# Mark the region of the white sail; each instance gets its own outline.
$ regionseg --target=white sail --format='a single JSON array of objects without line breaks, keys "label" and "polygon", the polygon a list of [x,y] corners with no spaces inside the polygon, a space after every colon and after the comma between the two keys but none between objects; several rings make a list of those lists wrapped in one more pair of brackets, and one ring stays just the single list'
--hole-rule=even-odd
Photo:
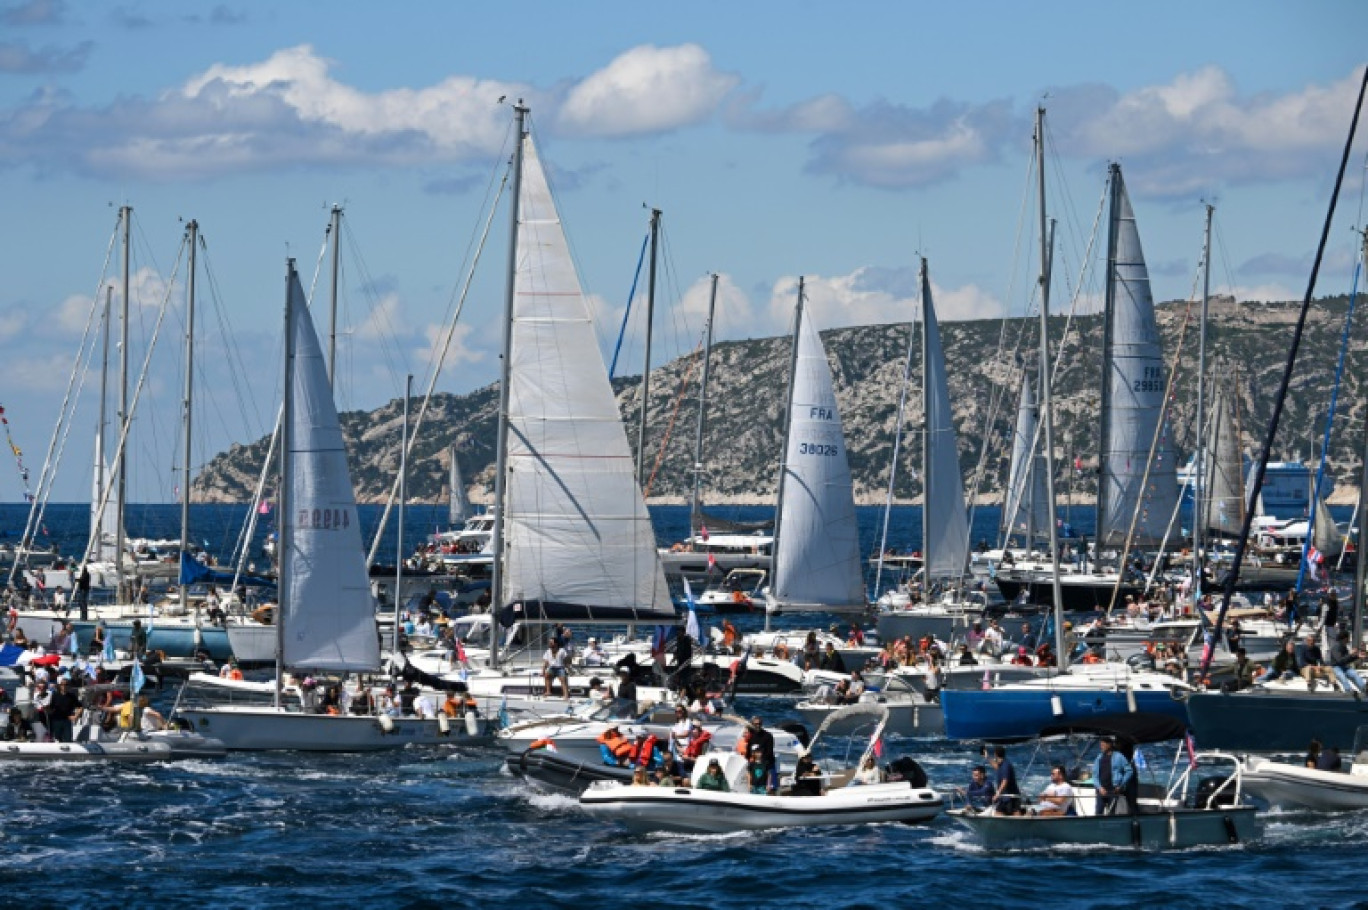
[{"label": "white sail", "polygon": [[1162,541],[1176,501],[1176,475],[1171,438],[1166,432],[1160,440],[1144,488],[1147,462],[1163,408],[1167,376],[1148,276],[1134,215],[1118,165],[1113,165],[1111,259],[1107,287],[1107,336],[1104,340],[1101,469],[1097,538],[1100,546],[1123,546],[1135,516],[1133,544],[1153,544]]},{"label": "white sail", "polygon": [[969,528],[943,349],[924,259],[922,260],[923,332],[923,390],[926,434],[924,476],[924,506],[926,539],[923,547],[927,579],[959,578],[966,570],[969,554]]},{"label": "white sail", "polygon": [[865,605],[861,575],[852,483],[841,422],[837,408],[830,369],[819,335],[800,310],[790,414],[782,475],[772,597],[785,608],[849,609]]},{"label": "white sail", "polygon": [[[105,496],[106,489],[112,485],[112,474],[102,452],[102,434],[97,432],[95,436],[94,455],[94,470],[91,509],[92,539],[96,542],[89,558],[94,561],[111,563],[115,561],[118,533],[117,510],[112,495],[101,510],[100,505]],[[105,481],[102,487],[101,478]]]},{"label": "white sail", "polygon": [[1012,438],[1012,459],[1010,463],[1006,502],[1003,514],[1004,531],[1008,535],[1022,535],[1027,546],[1031,545],[1033,537],[1048,536],[1048,504],[1044,460],[1043,456],[1034,453],[1038,428],[1038,412],[1032,378],[1023,372],[1018,412]]},{"label": "white sail", "polygon": [[1317,499],[1312,533],[1313,545],[1325,557],[1337,557],[1344,548],[1344,536],[1340,531],[1335,522],[1323,497]]},{"label": "white sail", "polygon": [[290,667],[335,671],[373,671],[381,665],[375,621],[375,611],[345,448],[324,358],[297,274],[292,271],[290,288],[294,355],[291,374],[293,405],[287,417],[289,452],[289,514],[282,517],[288,537],[286,587],[282,593],[283,633],[283,663]]},{"label": "white sail", "polygon": [[1245,493],[1243,479],[1243,460],[1233,408],[1226,392],[1218,386],[1215,392],[1211,428],[1207,435],[1207,454],[1203,476],[1203,508],[1197,513],[1205,516],[1204,530],[1228,536],[1240,534],[1245,516]]},{"label": "white sail", "polygon": [[667,590],[651,520],[635,477],[634,461],[599,347],[594,326],[531,135],[524,137],[511,340],[506,489],[503,507],[504,549],[502,605],[519,605],[526,619],[673,620],[675,613]]},{"label": "white sail", "polygon": [[450,456],[449,475],[450,496],[449,507],[449,524],[453,527],[459,527],[471,514],[471,506],[458,462],[456,449],[453,445],[449,451]]}]

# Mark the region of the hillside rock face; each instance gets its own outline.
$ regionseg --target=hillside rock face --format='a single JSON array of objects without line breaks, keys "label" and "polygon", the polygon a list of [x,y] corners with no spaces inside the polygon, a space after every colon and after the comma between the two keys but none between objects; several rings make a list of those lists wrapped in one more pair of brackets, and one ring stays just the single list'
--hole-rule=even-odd
[{"label": "hillside rock face", "polygon": [[[774,497],[791,345],[787,337],[719,343],[713,348],[702,469],[703,495],[707,502],[768,502]],[[1034,376],[1038,318],[943,323],[942,330],[966,488],[984,501],[997,501],[1005,485],[1021,361]],[[881,504],[886,494],[910,324],[853,327],[823,333],[843,419],[857,501]],[[1255,455],[1266,431],[1298,308],[1296,303],[1240,302],[1218,297],[1211,302],[1208,341],[1209,377],[1235,390],[1245,451]],[[1099,435],[1102,317],[1052,318],[1052,347],[1059,361],[1055,382],[1055,451],[1059,468],[1058,491],[1079,501],[1093,500]],[[449,451],[454,446],[473,501],[492,499],[498,386],[489,386],[465,395],[435,395],[409,461],[409,493],[416,502],[446,498]],[[647,414],[652,501],[687,501],[693,481],[693,452],[701,371],[699,358],[683,357],[653,371]],[[1348,299],[1339,297],[1317,301],[1310,314],[1273,457],[1304,458],[1320,450]],[[384,501],[397,475],[402,403],[396,400],[376,410],[341,414],[359,501]],[[1337,409],[1330,464],[1339,501],[1355,501],[1367,400],[1368,330],[1354,331]],[[1198,305],[1179,301],[1157,308],[1167,361],[1176,365],[1172,410],[1167,427],[1183,464],[1194,445]],[[269,440],[263,439],[216,455],[195,481],[195,497],[203,502],[250,500]],[[920,498],[920,351],[915,349],[895,495],[906,503]],[[639,376],[614,382],[631,443],[635,446],[640,402]]]}]

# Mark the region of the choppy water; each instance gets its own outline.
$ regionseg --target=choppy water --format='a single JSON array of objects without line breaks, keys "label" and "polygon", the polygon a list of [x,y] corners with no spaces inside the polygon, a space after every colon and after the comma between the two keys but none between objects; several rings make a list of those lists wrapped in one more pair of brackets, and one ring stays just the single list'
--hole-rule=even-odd
[{"label": "choppy water", "polygon": [[[678,908],[733,906],[818,908],[939,906],[1004,907],[1276,907],[1368,906],[1359,875],[1368,838],[1368,813],[1332,815],[1280,812],[1267,815],[1263,843],[1226,848],[1160,853],[1050,849],[985,852],[945,817],[925,826],[891,825],[753,833],[733,836],[639,836],[590,820],[568,797],[537,792],[501,770],[502,752],[491,749],[409,749],[399,753],[352,756],[272,754],[127,767],[0,764],[0,906],[443,907],[582,907],[647,902]],[[978,755],[960,744],[894,739],[887,757],[914,754],[941,788],[963,783]],[[196,507],[196,539],[231,540],[241,508]],[[86,518],[79,507],[57,507],[49,517],[49,530],[75,541]],[[1044,785],[1044,764],[1023,747],[1013,752],[1029,793]],[[919,512],[899,509],[891,542],[900,547],[917,545]],[[775,722],[794,717],[788,700],[752,699],[739,707]],[[175,534],[174,507],[149,507],[150,527],[130,527],[134,534]],[[655,510],[665,539],[683,534],[684,510]],[[411,513],[406,533],[414,539],[438,521],[437,512]],[[879,511],[860,510],[869,552]],[[0,506],[0,527],[18,532],[11,509]],[[979,516],[990,527],[996,514]]]}]

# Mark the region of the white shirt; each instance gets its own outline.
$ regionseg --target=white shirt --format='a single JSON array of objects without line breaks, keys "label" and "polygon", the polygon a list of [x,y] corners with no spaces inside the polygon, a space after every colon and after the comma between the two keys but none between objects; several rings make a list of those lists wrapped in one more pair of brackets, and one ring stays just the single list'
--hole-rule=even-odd
[{"label": "white shirt", "polygon": [[414,704],[414,711],[415,715],[421,718],[431,718],[436,716],[436,707],[435,702],[431,696],[424,694],[415,699]]},{"label": "white shirt", "polygon": [[1041,801],[1061,809],[1067,808],[1068,800],[1075,795],[1072,786],[1066,782],[1052,783],[1046,787],[1042,794]]},{"label": "white shirt", "polygon": [[544,653],[542,658],[548,669],[563,669],[565,666],[565,650],[559,648],[554,650],[549,649]]}]

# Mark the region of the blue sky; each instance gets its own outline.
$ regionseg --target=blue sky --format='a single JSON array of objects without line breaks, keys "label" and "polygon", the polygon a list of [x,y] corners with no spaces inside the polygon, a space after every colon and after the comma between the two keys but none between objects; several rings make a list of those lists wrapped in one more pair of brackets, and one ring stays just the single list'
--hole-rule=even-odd
[{"label": "blue sky", "polygon": [[[1109,159],[1123,164],[1159,300],[1188,296],[1199,259],[1203,198],[1218,202],[1214,287],[1252,300],[1301,296],[1359,80],[1368,3],[1159,2],[1126,8],[1090,3],[789,3],[593,4],[77,2],[0,0],[0,356],[6,364],[0,398],[35,484],[95,293],[115,272],[102,270],[119,203],[135,206],[133,360],[141,363],[187,218],[200,221],[211,271],[201,278],[196,466],[229,443],[263,434],[277,398],[283,257],[294,254],[311,277],[331,202],[346,205],[339,405],[369,409],[400,394],[405,371],[422,381],[507,146],[510,112],[499,96],[526,99],[605,343],[616,333],[651,204],[664,210],[666,244],[656,362],[689,350],[701,329],[707,272],[723,275],[721,337],[759,337],[785,331],[796,275],[808,275],[814,316],[823,328],[910,318],[916,253],[928,255],[941,318],[983,318],[1028,311],[1032,212],[1027,183],[1032,110],[1043,99],[1049,111],[1051,212],[1062,220],[1057,306],[1095,306],[1099,287],[1077,282]],[[183,293],[175,286],[131,445],[134,498],[154,502],[174,496]],[[506,229],[501,213],[438,388],[461,393],[495,378]],[[1359,141],[1319,290],[1348,289],[1361,210],[1366,142]],[[59,501],[85,497],[97,381],[87,377],[54,490]],[[0,501],[22,497],[17,469],[0,464]],[[639,371],[641,330],[635,327],[623,355]]]}]

